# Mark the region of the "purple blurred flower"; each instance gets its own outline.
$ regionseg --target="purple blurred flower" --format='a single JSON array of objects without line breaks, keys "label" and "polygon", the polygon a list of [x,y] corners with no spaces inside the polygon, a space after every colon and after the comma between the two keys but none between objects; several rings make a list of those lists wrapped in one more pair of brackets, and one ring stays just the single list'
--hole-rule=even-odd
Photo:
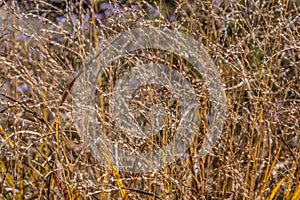
[{"label": "purple blurred flower", "polygon": [[39,52],[37,48],[35,48],[31,47],[29,53],[30,51],[30,55],[33,56],[37,56]]},{"label": "purple blurred flower", "polygon": [[30,86],[26,84],[27,85],[18,86],[17,89],[18,92],[24,92],[29,90],[30,88]]},{"label": "purple blurred flower", "polygon": [[152,6],[152,7],[149,8],[149,12],[152,13],[154,13],[156,10],[156,8]]},{"label": "purple blurred flower", "polygon": [[115,4],[113,9],[112,10],[116,17],[119,18],[123,17],[125,15],[124,8],[123,10],[119,4]]},{"label": "purple blurred flower", "polygon": [[100,14],[95,14],[95,19],[100,20],[102,20],[104,16],[102,13],[98,13]]},{"label": "purple blurred flower", "polygon": [[282,106],[282,102],[278,102],[276,105],[277,110],[279,110]]},{"label": "purple blurred flower", "polygon": [[188,154],[186,153],[183,154],[183,158],[185,161],[188,157]]},{"label": "purple blurred flower", "polygon": [[121,10],[121,8],[119,4],[113,4],[112,9],[114,13],[120,12]]},{"label": "purple blurred flower", "polygon": [[0,48],[0,54],[5,54],[5,50],[6,51],[4,48]]},{"label": "purple blurred flower", "polygon": [[60,24],[64,24],[66,22],[66,18],[62,16],[61,16],[57,18],[57,20]]},{"label": "purple blurred flower", "polygon": [[176,19],[174,15],[170,15],[172,16],[169,16],[169,21],[171,22],[175,22]]},{"label": "purple blurred flower", "polygon": [[9,34],[3,34],[5,35],[1,35],[1,38],[5,40],[8,39],[9,39]]},{"label": "purple blurred flower", "polygon": [[152,6],[149,8],[149,13],[154,17],[156,17],[160,15],[160,11],[156,8]]},{"label": "purple blurred flower", "polygon": [[80,24],[80,22],[77,15],[75,14],[70,14],[69,17],[69,21],[75,26],[81,25]]},{"label": "purple blurred flower", "polygon": [[90,18],[89,15],[85,14],[82,15],[84,21],[86,22],[89,21]]},{"label": "purple blurred flower", "polygon": [[232,35],[232,30],[230,26],[228,25],[225,30],[225,31],[227,34],[228,35]]},{"label": "purple blurred flower", "polygon": [[111,15],[112,13],[112,11],[110,10],[106,10],[105,9],[104,14],[106,17]]},{"label": "purple blurred flower", "polygon": [[210,114],[206,114],[206,119],[209,120],[211,119],[211,115]]},{"label": "purple blurred flower", "polygon": [[137,5],[133,5],[131,6],[133,10],[140,10],[140,7]]},{"label": "purple blurred flower", "polygon": [[137,28],[138,27],[142,27],[142,23],[141,20],[138,20],[136,23]]},{"label": "purple blurred flower", "polygon": [[222,0],[213,0],[213,6],[219,8],[221,6]]},{"label": "purple blurred flower", "polygon": [[85,23],[83,26],[83,29],[87,32],[89,32],[90,28],[90,26],[89,25]]},{"label": "purple blurred flower", "polygon": [[203,65],[201,64],[200,63],[198,67],[200,71],[203,71],[205,69]]},{"label": "purple blurred flower", "polygon": [[59,43],[63,41],[64,39],[64,38],[62,34],[59,34],[61,35],[57,35],[55,38],[54,36],[54,41]]},{"label": "purple blurred flower", "polygon": [[23,34],[17,39],[20,41],[24,41],[25,42],[29,40],[31,38],[28,36]]},{"label": "purple blurred flower", "polygon": [[22,127],[27,127],[28,126],[28,122],[26,120],[22,120]]},{"label": "purple blurred flower", "polygon": [[114,182],[115,180],[113,176],[109,176],[109,180],[110,182]]},{"label": "purple blurred flower", "polygon": [[100,7],[101,10],[105,10],[109,8],[110,8],[110,3],[105,2],[101,4]]},{"label": "purple blurred flower", "polygon": [[80,71],[78,70],[74,72],[72,77],[74,78],[75,77],[79,75]]},{"label": "purple blurred flower", "polygon": [[70,37],[71,39],[75,39],[76,35],[76,33],[77,32],[73,31],[70,33]]},{"label": "purple blurred flower", "polygon": [[100,6],[100,10],[104,11],[104,15],[107,16],[109,16],[113,14],[117,14],[121,13],[121,6],[119,4],[115,4],[104,2],[106,3],[102,3]]}]

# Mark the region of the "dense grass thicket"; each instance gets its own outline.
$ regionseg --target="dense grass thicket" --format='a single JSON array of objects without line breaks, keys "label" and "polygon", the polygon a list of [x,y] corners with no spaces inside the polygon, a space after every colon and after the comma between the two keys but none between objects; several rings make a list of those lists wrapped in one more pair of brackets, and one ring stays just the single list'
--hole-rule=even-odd
[{"label": "dense grass thicket", "polygon": [[[227,199],[279,199],[300,200],[300,18],[300,4],[299,0],[260,1],[244,0],[195,0],[107,1],[91,0],[15,1],[0,1],[0,86],[0,199],[102,199]],[[165,27],[182,32],[202,44],[217,66],[226,90],[227,102],[226,114],[227,118],[220,138],[209,154],[201,156],[197,153],[201,144],[200,139],[193,142],[182,158],[153,173],[133,173],[120,171],[110,163],[102,163],[97,160],[87,147],[86,141],[75,127],[72,112],[72,97],[70,93],[73,82],[86,61],[95,54],[106,40],[126,30],[144,27]],[[120,59],[124,70],[150,60],[154,61],[161,60],[178,70],[188,77],[190,73],[180,70],[186,63],[177,56],[172,56],[167,52],[151,50],[144,50]],[[112,66],[105,83],[99,86],[97,93],[99,97],[99,120],[109,128],[110,120],[102,114],[108,109],[105,103],[113,86],[121,73],[117,74]],[[203,120],[200,136],[204,133],[209,120],[209,98],[203,78],[192,75],[194,87],[199,94],[199,103]],[[119,137],[118,142],[127,143]],[[149,100],[141,98],[136,102]]]}]

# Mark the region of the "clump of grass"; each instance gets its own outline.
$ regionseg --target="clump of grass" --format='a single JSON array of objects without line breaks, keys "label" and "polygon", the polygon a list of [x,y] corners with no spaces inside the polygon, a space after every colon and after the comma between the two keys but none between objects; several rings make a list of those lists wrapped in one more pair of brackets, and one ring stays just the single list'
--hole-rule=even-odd
[{"label": "clump of grass", "polygon": [[[300,76],[299,66],[300,32],[299,1],[224,1],[220,0],[188,1],[162,1],[91,1],[91,5],[83,1],[69,1],[63,5],[39,1],[39,8],[46,8],[41,12],[35,12],[36,1],[31,1],[33,7],[26,8],[18,7],[18,1],[7,1],[1,9],[0,46],[0,84],[1,88],[0,125],[0,199],[247,199],[291,199],[295,200],[300,198],[299,144]],[[227,101],[227,119],[220,139],[210,154],[200,157],[195,151],[200,145],[196,140],[181,159],[156,173],[149,174],[120,172],[112,165],[98,162],[88,150],[83,138],[76,131],[72,114],[72,98],[68,94],[73,81],[85,60],[99,50],[100,43],[128,29],[147,26],[166,27],[178,30],[192,37],[203,45],[217,65],[226,89]],[[27,17],[34,19],[41,23],[28,23]],[[148,52],[147,60],[158,54]],[[132,57],[129,62],[135,63]],[[142,58],[135,62],[143,62]]]}]

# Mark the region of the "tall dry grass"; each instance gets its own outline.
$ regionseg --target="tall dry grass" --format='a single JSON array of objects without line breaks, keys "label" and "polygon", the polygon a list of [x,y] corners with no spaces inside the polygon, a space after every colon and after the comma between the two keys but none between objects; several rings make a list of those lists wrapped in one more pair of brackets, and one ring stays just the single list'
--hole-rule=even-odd
[{"label": "tall dry grass", "polygon": [[[233,1],[229,0],[177,1],[160,0],[160,1],[93,1],[88,5],[80,1],[68,2],[65,8],[58,8],[39,1],[39,9],[46,8],[42,13],[35,12],[36,2],[31,2],[33,6],[26,7],[15,1],[8,1],[1,7],[0,48],[0,82],[1,88],[0,103],[0,199],[7,199],[250,199],[300,199],[299,141],[300,133],[299,113],[300,109],[300,6],[298,0],[263,1]],[[69,94],[71,83],[85,61],[97,51],[101,42],[127,29],[146,26],[165,27],[176,29],[192,37],[203,45],[217,65],[226,89],[227,101],[227,119],[220,139],[210,154],[201,157],[193,151],[199,144],[195,141],[185,157],[156,173],[146,174],[118,172],[114,166],[99,163],[88,150],[83,140],[76,131],[71,113],[72,109],[72,98]],[[51,15],[47,14],[50,6],[52,10]]]}]

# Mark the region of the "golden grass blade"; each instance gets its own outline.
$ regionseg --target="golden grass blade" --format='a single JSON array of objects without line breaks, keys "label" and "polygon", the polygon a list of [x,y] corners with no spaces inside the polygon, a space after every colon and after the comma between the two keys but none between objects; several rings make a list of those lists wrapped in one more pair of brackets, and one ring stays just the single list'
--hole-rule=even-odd
[{"label": "golden grass blade", "polygon": [[295,191],[291,197],[290,200],[299,200],[300,198],[300,184],[298,184],[298,185],[295,190]]},{"label": "golden grass blade", "polygon": [[262,186],[259,192],[259,197],[263,198],[263,192],[270,183],[269,179],[277,161],[281,152],[281,150],[283,145],[282,143],[278,150],[271,165],[271,166],[266,169],[265,175],[263,179],[264,184]]},{"label": "golden grass blade", "polygon": [[270,196],[266,199],[268,200],[271,200],[276,196],[277,192],[280,187],[284,182],[286,178],[285,176],[284,178],[282,178],[279,182],[274,188],[271,192]]},{"label": "golden grass blade", "polygon": [[13,143],[9,138],[9,137],[3,129],[1,125],[0,126],[0,131],[5,140],[7,141],[11,149],[14,149],[15,147]]}]

